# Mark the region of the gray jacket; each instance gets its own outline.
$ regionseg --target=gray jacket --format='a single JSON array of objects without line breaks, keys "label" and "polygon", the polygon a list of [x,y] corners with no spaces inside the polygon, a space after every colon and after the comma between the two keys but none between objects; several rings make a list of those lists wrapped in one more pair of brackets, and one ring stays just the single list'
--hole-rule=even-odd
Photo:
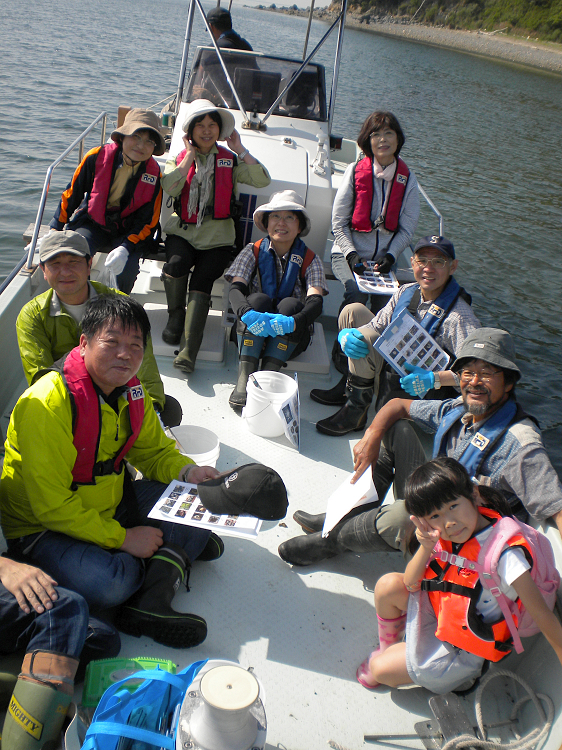
[{"label": "gray jacket", "polygon": [[[351,229],[351,223],[355,200],[353,178],[355,164],[350,164],[347,169],[334,201],[332,215],[332,230],[335,238],[332,253],[342,253],[346,256],[355,251],[363,260],[380,260],[386,252],[390,252],[397,259],[412,239],[418,222],[420,208],[418,184],[415,175],[411,169],[400,214],[398,231],[394,234],[385,230],[384,227],[368,232],[357,232]],[[380,215],[384,200],[383,186],[387,190],[389,185],[379,178],[374,178],[374,191],[371,218],[373,223]]]}]

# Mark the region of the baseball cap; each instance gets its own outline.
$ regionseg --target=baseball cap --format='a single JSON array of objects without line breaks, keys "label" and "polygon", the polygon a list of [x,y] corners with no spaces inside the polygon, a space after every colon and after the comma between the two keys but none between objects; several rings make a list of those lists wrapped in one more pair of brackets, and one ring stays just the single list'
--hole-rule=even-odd
[{"label": "baseball cap", "polygon": [[53,231],[48,234],[42,239],[39,250],[39,261],[43,263],[60,253],[66,253],[82,257],[89,257],[91,253],[87,240],[79,233],[69,230],[63,230],[61,231]]},{"label": "baseball cap", "polygon": [[418,241],[414,249],[414,254],[423,248],[434,248],[448,256],[453,260],[455,259],[455,251],[453,243],[449,240],[442,236],[432,235],[434,236],[425,236]]},{"label": "baseball cap", "polygon": [[285,517],[288,505],[287,491],[281,478],[277,472],[270,468],[258,463],[253,463],[241,466],[221,475],[215,479],[207,480],[198,484],[198,492],[202,503],[211,513],[235,515],[250,515],[265,520],[279,520]]}]

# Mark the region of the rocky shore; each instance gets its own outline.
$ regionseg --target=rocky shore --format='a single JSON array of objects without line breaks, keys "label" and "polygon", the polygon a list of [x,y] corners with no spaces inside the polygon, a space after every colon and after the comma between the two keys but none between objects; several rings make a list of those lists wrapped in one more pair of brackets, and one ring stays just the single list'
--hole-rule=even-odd
[{"label": "rocky shore", "polygon": [[[513,38],[499,32],[461,31],[412,23],[408,20],[367,14],[356,15],[348,13],[345,26],[368,32],[406,39],[411,41],[504,60],[513,63],[532,67],[562,75],[562,45],[548,42],[540,42],[534,39]],[[294,15],[308,16],[308,11],[292,8],[276,8],[263,6],[257,6],[263,10]],[[322,8],[314,11],[314,18],[331,23],[337,15],[326,8]]]}]

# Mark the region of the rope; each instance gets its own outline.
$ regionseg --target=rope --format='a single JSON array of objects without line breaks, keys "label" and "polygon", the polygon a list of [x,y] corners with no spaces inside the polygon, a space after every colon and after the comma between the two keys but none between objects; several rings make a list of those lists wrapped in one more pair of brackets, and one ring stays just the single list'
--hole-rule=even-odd
[{"label": "rope", "polygon": [[[554,705],[550,697],[544,694],[534,692],[525,680],[511,671],[503,669],[487,675],[481,682],[475,696],[475,707],[477,723],[482,739],[469,735],[462,735],[451,740],[442,746],[441,750],[460,750],[464,748],[481,748],[485,750],[527,750],[534,747],[549,735],[554,719]],[[487,735],[482,718],[482,707],[481,702],[483,691],[491,680],[501,676],[510,677],[520,684],[527,691],[528,695],[520,699],[513,707],[510,718],[511,722],[515,721],[520,706],[527,702],[532,701],[538,713],[542,726],[532,730],[526,735],[512,742],[505,744],[493,742],[486,739]],[[540,700],[545,704],[547,712],[546,718]]]}]

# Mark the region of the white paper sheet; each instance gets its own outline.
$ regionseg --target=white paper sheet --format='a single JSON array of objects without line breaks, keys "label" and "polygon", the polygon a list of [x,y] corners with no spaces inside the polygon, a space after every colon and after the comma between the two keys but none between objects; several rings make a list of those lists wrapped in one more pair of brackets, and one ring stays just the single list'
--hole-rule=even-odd
[{"label": "white paper sheet", "polygon": [[342,518],[354,508],[369,503],[377,501],[378,497],[376,489],[373,483],[371,470],[368,468],[353,486],[350,482],[354,474],[350,474],[344,482],[330,497],[327,503],[326,516],[322,532],[322,537],[326,537],[328,534]]}]

